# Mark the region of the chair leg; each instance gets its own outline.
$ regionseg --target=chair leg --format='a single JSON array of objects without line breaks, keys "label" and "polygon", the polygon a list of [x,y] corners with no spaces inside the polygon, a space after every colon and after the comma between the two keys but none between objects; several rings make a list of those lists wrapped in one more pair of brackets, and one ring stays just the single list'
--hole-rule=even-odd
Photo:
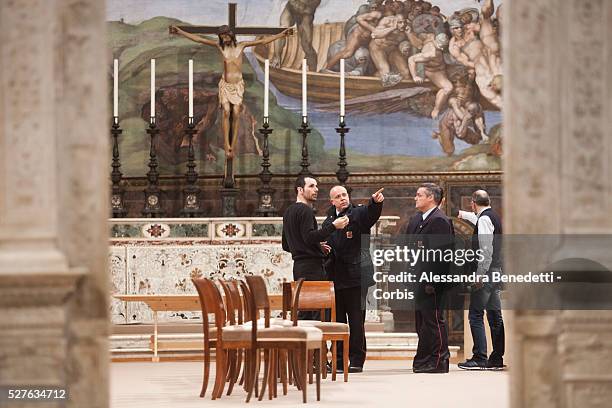
[{"label": "chair leg", "polygon": [[206,346],[204,351],[203,382],[200,395],[201,399],[202,398],[204,397],[207,389],[210,373],[210,349]]},{"label": "chair leg", "polygon": [[308,357],[307,347],[305,343],[300,346],[299,356],[300,364],[300,374],[302,389],[303,403],[307,403],[307,386],[308,382],[307,378],[309,358]]},{"label": "chair leg", "polygon": [[226,394],[228,397],[231,393],[232,389],[232,380],[234,376],[235,365],[236,359],[236,350],[231,350],[229,351],[228,352],[228,358],[226,366],[226,375],[225,382],[229,383],[228,390]]},{"label": "chair leg", "polygon": [[313,384],[313,356],[309,351],[308,354],[308,380],[309,384]]},{"label": "chair leg", "polygon": [[254,389],[255,395],[259,395],[259,380],[258,382],[261,365],[261,350],[258,349],[256,355],[256,368],[254,378]]},{"label": "chair leg", "polygon": [[294,372],[295,368],[294,363],[294,351],[288,348],[287,353],[287,359],[288,367],[287,365],[288,371],[288,384],[294,385],[294,381],[293,379],[294,377]]},{"label": "chair leg", "polygon": [[230,352],[229,350],[224,354],[223,365],[223,369],[222,376],[220,380],[220,388],[218,393],[217,398],[221,398],[222,397],[226,382],[229,377],[229,375],[228,370],[229,372],[231,361]]},{"label": "chair leg", "polygon": [[275,349],[275,358],[273,361],[274,373],[273,382],[274,388],[273,397],[276,398],[278,397],[278,383],[280,372],[281,367],[280,366],[280,349]]},{"label": "chair leg", "polygon": [[269,359],[270,368],[269,375],[267,379],[268,383],[269,396],[269,400],[272,400],[274,395],[274,388],[276,381],[275,374],[276,376],[276,351],[277,350],[274,349],[270,350],[270,361]]},{"label": "chair leg", "polygon": [[238,365],[238,360],[237,358],[238,354],[238,350],[233,350],[232,357],[232,361],[230,367],[228,378],[229,383],[228,388],[226,395],[229,396],[233,390],[233,388],[237,380],[238,374],[240,370],[240,365]]},{"label": "chair leg", "polygon": [[241,376],[240,375],[239,385],[242,386],[243,390],[247,393],[246,375],[248,370],[249,364],[249,357],[248,350],[245,350],[244,361]]},{"label": "chair leg", "polygon": [[223,391],[223,387],[225,382],[225,371],[224,366],[226,357],[225,354],[225,350],[217,349],[216,358],[216,364],[215,383],[212,394],[212,401],[220,397]]},{"label": "chair leg", "polygon": [[281,374],[280,376],[282,384],[283,391],[283,395],[287,395],[288,389],[288,364],[287,351],[285,350],[281,350],[281,359],[280,364]]},{"label": "chair leg", "polygon": [[347,335],[343,341],[343,362],[344,382],[348,382],[349,368],[349,336]]},{"label": "chair leg", "polygon": [[337,367],[337,342],[335,339],[332,343],[332,381],[336,381]]},{"label": "chair leg", "polygon": [[320,401],[320,393],[321,381],[322,359],[322,352],[323,348],[320,348],[315,350],[316,378],[316,391],[317,401]]},{"label": "chair leg", "polygon": [[327,341],[323,339],[322,344],[322,351],[323,351],[321,356],[322,368],[322,378],[325,379],[327,378],[327,369],[326,365],[327,361]]},{"label": "chair leg", "polygon": [[[264,355],[264,371],[262,385],[260,392],[258,395],[258,399],[260,402],[263,398],[268,380],[269,371],[270,367],[270,360],[269,358],[270,350],[266,349],[263,351]],[[257,382],[257,377],[256,380]]]},{"label": "chair leg", "polygon": [[253,393],[254,386],[256,382],[254,378],[255,377],[256,365],[257,353],[260,351],[256,349],[252,349],[248,351],[248,360],[247,364],[248,368],[245,372],[244,378],[244,382],[246,387],[247,395],[246,402],[249,402]]},{"label": "chair leg", "polygon": [[300,361],[301,356],[299,350],[292,350],[291,357],[293,361],[292,365],[293,367],[293,378],[297,389],[301,391],[303,387],[302,383],[303,379],[301,376],[301,369],[302,369]]},{"label": "chair leg", "polygon": [[[235,372],[235,377],[234,382],[237,382],[241,374],[241,370],[244,374],[242,360],[243,362],[243,349],[239,349],[237,352],[237,359],[236,366],[237,368]],[[242,383],[243,382],[239,383],[242,384]]]},{"label": "chair leg", "polygon": [[226,366],[227,366],[225,382],[228,382],[233,374],[232,365],[233,359],[233,355],[235,351],[236,350],[228,350],[227,355],[227,362]]}]

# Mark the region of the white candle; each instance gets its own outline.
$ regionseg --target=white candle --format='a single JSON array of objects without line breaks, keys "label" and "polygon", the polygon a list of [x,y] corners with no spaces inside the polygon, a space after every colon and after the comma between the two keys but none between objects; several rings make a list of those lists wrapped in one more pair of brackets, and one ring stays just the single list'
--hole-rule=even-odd
[{"label": "white candle", "polygon": [[302,116],[305,117],[307,116],[307,63],[306,59],[303,59],[302,68]]},{"label": "white candle", "polygon": [[150,115],[153,119],[155,116],[155,59],[151,59],[151,86],[150,107]]},{"label": "white candle", "polygon": [[263,115],[266,119],[269,115],[269,64],[269,60],[267,59],[265,60],[264,69],[264,113]]},{"label": "white candle", "polygon": [[116,119],[118,116],[118,59],[114,59],[113,76],[113,115]]},{"label": "white candle", "polygon": [[340,63],[340,115],[342,119],[345,115],[345,60],[341,58]]},{"label": "white candle", "polygon": [[189,97],[188,95],[189,103],[189,111],[188,115],[191,119],[194,116],[193,111],[193,60],[189,58]]}]

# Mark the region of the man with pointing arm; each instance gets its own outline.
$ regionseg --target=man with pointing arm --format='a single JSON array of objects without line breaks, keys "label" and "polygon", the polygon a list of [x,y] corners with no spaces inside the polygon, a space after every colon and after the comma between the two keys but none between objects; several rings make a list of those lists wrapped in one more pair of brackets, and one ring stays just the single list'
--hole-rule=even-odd
[{"label": "man with pointing arm", "polygon": [[[330,200],[332,205],[323,224],[323,228],[332,224],[343,217],[347,217],[349,221],[347,226],[342,229],[337,229],[332,233],[327,242],[332,251],[331,256],[333,260],[333,270],[330,277],[334,282],[336,305],[336,321],[349,324],[350,334],[349,343],[350,373],[361,372],[366,358],[365,319],[365,304],[368,288],[374,284],[373,276],[374,270],[369,251],[369,236],[371,228],[381,216],[384,198],[381,188],[372,195],[368,204],[363,206],[356,206],[351,203],[349,195],[345,187],[338,185],[330,189]],[[343,367],[342,353],[338,353],[337,367]]]}]

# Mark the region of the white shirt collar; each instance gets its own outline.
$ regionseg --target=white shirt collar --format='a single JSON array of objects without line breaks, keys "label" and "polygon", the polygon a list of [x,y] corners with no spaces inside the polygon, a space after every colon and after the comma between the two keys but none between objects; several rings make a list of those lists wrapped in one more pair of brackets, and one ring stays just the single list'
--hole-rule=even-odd
[{"label": "white shirt collar", "polygon": [[435,206],[433,207],[424,213],[422,214],[422,218],[424,221],[427,217],[436,207]]}]

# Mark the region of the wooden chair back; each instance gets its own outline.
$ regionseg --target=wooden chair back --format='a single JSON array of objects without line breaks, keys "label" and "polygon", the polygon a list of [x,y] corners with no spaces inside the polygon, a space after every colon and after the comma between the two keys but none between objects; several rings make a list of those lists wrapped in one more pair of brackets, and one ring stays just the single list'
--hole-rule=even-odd
[{"label": "wooden chair back", "polygon": [[[256,307],[256,303],[253,295],[249,286],[246,282],[241,280],[239,283],[242,292],[242,296],[244,301],[245,307],[245,321],[251,321],[251,348],[255,349],[257,342],[257,335],[259,312]],[[268,323],[266,327],[269,327],[269,318]]]},{"label": "wooden chair back", "polygon": [[252,320],[256,321],[260,315],[260,311],[264,311],[265,327],[270,327],[270,305],[264,278],[261,276],[246,276],[246,281],[252,300],[251,304],[252,308]]},{"label": "wooden chair back", "polygon": [[239,324],[243,324],[243,301],[241,297],[237,281],[235,280],[223,280],[219,279],[218,281],[224,293],[225,297],[226,311],[228,320],[231,325]]},{"label": "wooden chair back", "polygon": [[194,278],[192,280],[197,290],[202,308],[203,321],[205,333],[209,323],[208,318],[209,313],[214,315],[215,319],[215,325],[217,329],[217,340],[221,341],[222,328],[225,324],[226,320],[226,314],[223,299],[218,288],[212,280],[205,278]]},{"label": "wooden chair back", "polygon": [[[321,312],[321,320],[325,321],[325,310],[330,308],[331,312],[330,320],[335,322],[336,318],[335,293],[333,282],[329,281],[305,281],[301,282],[287,282],[283,283],[283,307],[286,304],[291,304],[292,320],[297,320],[297,311],[315,310]],[[285,301],[285,295],[294,297],[291,301]]]}]

